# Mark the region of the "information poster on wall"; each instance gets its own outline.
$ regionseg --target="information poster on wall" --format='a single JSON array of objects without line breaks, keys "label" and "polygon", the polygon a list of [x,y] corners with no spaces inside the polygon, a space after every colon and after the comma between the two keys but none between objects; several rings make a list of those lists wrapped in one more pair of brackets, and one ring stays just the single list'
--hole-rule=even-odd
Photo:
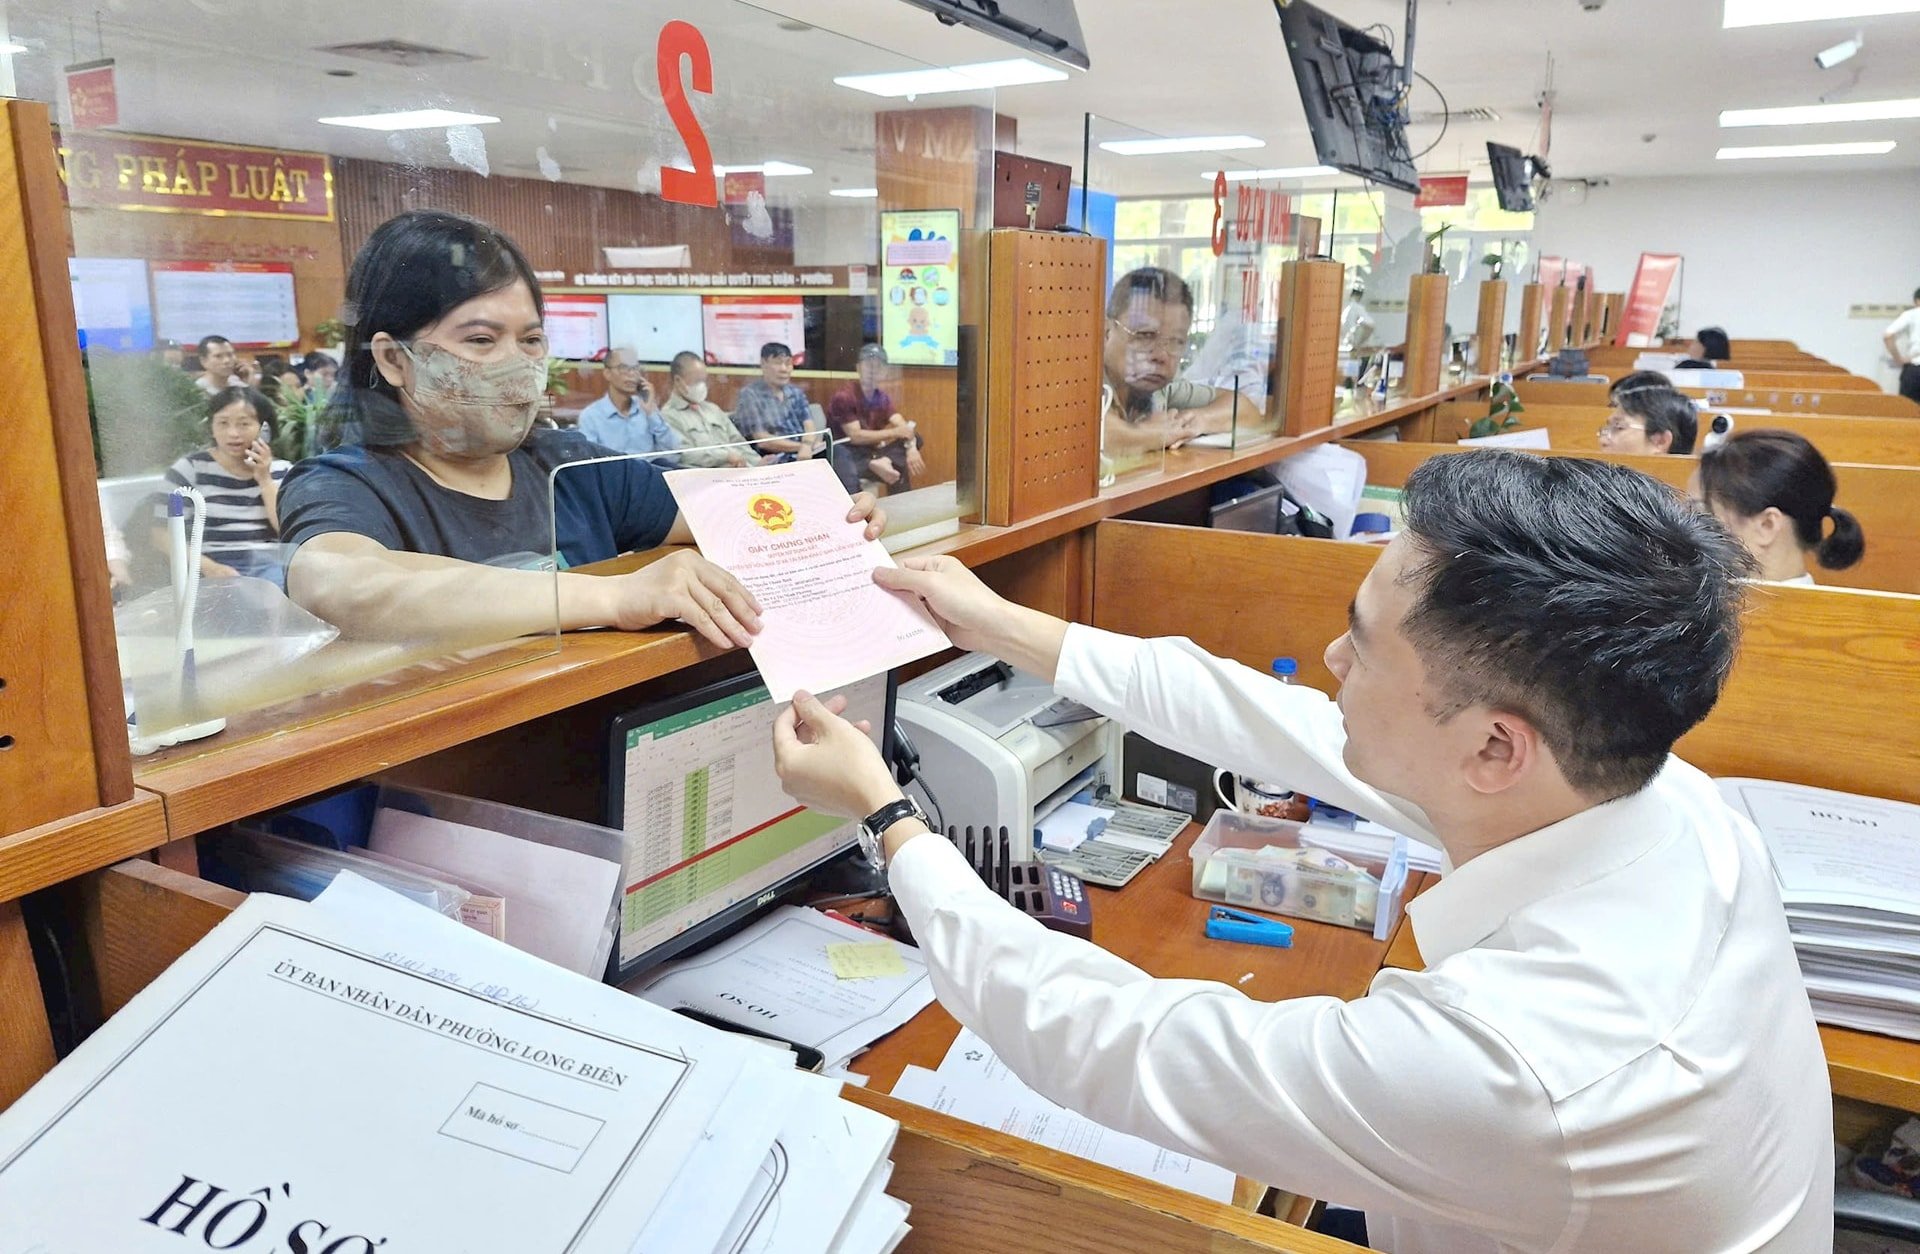
[{"label": "information poster on wall", "polygon": [[103,258],[70,258],[68,264],[81,348],[117,351],[149,351],[155,344],[153,308],[149,292],[147,262],[137,259]]},{"label": "information poster on wall", "polygon": [[607,299],[600,295],[554,294],[545,297],[545,326],[550,354],[554,357],[574,361],[589,361],[609,346]]},{"label": "information poster on wall", "polygon": [[609,336],[608,343],[612,346],[632,349],[642,363],[667,364],[681,351],[690,351],[703,356],[705,344],[701,297],[697,294],[637,294],[616,293],[608,296]]},{"label": "information poster on wall", "polygon": [[785,344],[792,350],[796,365],[804,365],[805,322],[803,300],[797,296],[705,296],[702,303],[705,360],[710,365],[758,366],[762,346],[770,341]]},{"label": "information poster on wall", "polygon": [[960,229],[959,210],[883,211],[881,218],[882,250],[881,283],[882,341],[891,363],[905,365],[957,366],[958,362],[959,300],[957,240]]},{"label": "information poster on wall", "polygon": [[154,262],[152,268],[154,306],[158,335],[187,345],[209,335],[220,335],[243,347],[285,347],[296,343],[300,336],[291,264],[281,263]]}]

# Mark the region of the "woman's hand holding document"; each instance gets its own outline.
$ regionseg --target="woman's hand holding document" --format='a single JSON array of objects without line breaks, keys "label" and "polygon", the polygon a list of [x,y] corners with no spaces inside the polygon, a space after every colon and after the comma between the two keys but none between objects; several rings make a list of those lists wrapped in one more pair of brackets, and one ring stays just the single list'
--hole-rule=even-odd
[{"label": "woman's hand holding document", "polygon": [[823,460],[755,467],[681,470],[665,476],[704,557],[734,574],[761,604],[763,625],[749,649],[775,702],[786,702],[796,690],[827,692],[950,647],[948,638],[918,599],[878,587],[873,570],[894,565],[878,538],[878,513],[871,524]]}]

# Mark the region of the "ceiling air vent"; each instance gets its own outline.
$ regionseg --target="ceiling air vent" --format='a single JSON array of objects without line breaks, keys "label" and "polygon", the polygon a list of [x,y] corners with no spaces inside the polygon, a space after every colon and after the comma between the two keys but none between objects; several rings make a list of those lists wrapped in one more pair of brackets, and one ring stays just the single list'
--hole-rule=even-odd
[{"label": "ceiling air vent", "polygon": [[[1450,121],[1455,124],[1482,123],[1490,123],[1499,121],[1501,116],[1496,110],[1486,107],[1473,107],[1464,109],[1456,109],[1451,112]],[[1438,110],[1425,110],[1412,113],[1408,122],[1413,125],[1437,125],[1449,116]]]},{"label": "ceiling air vent", "polygon": [[347,57],[407,67],[464,63],[482,60],[481,56],[395,39],[384,39],[323,47],[316,50]]}]

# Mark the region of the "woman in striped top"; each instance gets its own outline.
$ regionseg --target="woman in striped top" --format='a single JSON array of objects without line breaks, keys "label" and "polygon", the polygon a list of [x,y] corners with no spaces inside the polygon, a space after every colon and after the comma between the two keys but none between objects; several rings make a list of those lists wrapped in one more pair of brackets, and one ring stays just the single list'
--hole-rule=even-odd
[{"label": "woman in striped top", "polygon": [[169,483],[197,488],[205,499],[206,528],[201,561],[202,575],[217,577],[247,575],[281,581],[283,565],[279,543],[278,492],[291,463],[275,459],[269,445],[273,405],[262,393],[252,387],[237,386],[221,389],[209,398],[206,409],[211,445],[180,458],[165,473]]}]

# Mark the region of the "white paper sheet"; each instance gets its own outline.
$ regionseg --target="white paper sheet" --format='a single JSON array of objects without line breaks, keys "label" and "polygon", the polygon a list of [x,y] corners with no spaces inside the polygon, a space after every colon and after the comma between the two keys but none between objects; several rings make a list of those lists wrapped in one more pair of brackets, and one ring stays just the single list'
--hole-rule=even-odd
[{"label": "white paper sheet", "polygon": [[856,980],[836,979],[826,956],[826,945],[837,943],[874,943],[886,939],[813,910],[790,906],[781,909],[694,958],[670,963],[626,986],[629,991],[667,1009],[683,1006],[820,1050],[832,1065],[905,1023],[935,999],[920,951],[893,941],[908,969],[905,975]]},{"label": "white paper sheet", "polygon": [[1769,849],[1784,899],[1789,905],[1812,904],[1884,911],[1920,919],[1920,806],[1799,785],[1752,779],[1727,779],[1716,781],[1731,805],[1752,820]]},{"label": "white paper sheet", "polygon": [[570,850],[403,810],[383,808],[376,812],[368,843],[371,849],[477,881],[500,886],[507,896],[506,941],[515,948],[586,976],[598,979],[604,972],[605,923],[621,877],[622,866]]},{"label": "white paper sheet", "polygon": [[964,1028],[936,1072],[909,1065],[892,1091],[895,1097],[1218,1201],[1231,1202],[1235,1184],[1233,1172],[1191,1157],[1163,1149],[1141,1138],[1114,1131],[1054,1103],[1033,1091],[1011,1073],[979,1036]]},{"label": "white paper sheet", "polygon": [[1529,428],[1499,433],[1483,437],[1458,439],[1456,443],[1463,446],[1507,447],[1533,449],[1547,449],[1551,447],[1549,430],[1542,428]]},{"label": "white paper sheet", "polygon": [[[740,1044],[490,942],[455,923],[351,877],[332,908],[256,894],[0,1118],[0,1206],[7,1250],[163,1252],[198,1244],[227,1202],[264,1189],[273,1240],[286,1247],[298,1225],[308,1242],[362,1234],[390,1249],[442,1249],[449,1231],[463,1231],[473,1252],[624,1254],[698,1140],[732,1135],[711,1118],[750,1056]],[[232,1243],[246,1221],[229,1218],[213,1236]],[[766,1148],[746,1146],[741,1187]],[[207,1187],[224,1190],[214,1204],[190,1214]]]},{"label": "white paper sheet", "polygon": [[1090,828],[1097,821],[1110,820],[1115,812],[1112,808],[1095,806],[1069,800],[1038,821],[1037,830],[1041,843],[1048,848],[1070,853],[1091,836]]}]

